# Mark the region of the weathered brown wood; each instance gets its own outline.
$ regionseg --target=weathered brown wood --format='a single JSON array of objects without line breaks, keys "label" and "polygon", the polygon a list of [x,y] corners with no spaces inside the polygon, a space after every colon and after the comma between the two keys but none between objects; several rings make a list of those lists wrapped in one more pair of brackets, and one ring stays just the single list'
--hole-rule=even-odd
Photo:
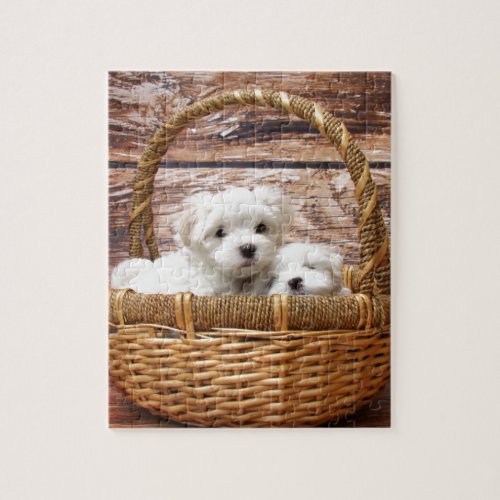
[{"label": "weathered brown wood", "polygon": [[[110,161],[137,162],[148,138],[168,117],[188,104],[221,91],[255,86],[270,90],[282,90],[314,99],[344,122],[371,161],[390,161],[390,73],[334,73],[326,72],[304,73],[270,73],[192,72],[124,73],[110,73],[109,82],[109,127]],[[266,108],[229,108],[220,113],[196,121],[194,125],[181,133],[169,149],[167,161],[200,161],[255,160],[328,161],[340,160],[327,141],[305,122],[297,118]]]}]

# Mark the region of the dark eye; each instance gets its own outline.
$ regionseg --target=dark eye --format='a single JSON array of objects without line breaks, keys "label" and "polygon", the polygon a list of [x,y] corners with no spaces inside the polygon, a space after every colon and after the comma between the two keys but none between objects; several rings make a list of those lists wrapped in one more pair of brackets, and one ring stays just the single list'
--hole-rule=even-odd
[{"label": "dark eye", "polygon": [[220,228],[216,231],[215,236],[218,238],[224,238],[226,235],[223,228]]},{"label": "dark eye", "polygon": [[257,234],[261,234],[265,232],[267,230],[267,226],[263,223],[260,223],[260,224],[256,226],[255,231]]},{"label": "dark eye", "polygon": [[306,267],[311,270],[315,270],[316,269],[315,266],[309,265],[306,266]]}]

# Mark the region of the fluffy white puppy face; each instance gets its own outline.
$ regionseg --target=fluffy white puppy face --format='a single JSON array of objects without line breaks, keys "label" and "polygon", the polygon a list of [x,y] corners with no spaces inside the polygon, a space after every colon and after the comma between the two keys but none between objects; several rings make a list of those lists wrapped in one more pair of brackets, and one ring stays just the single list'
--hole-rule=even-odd
[{"label": "fluffy white puppy face", "polygon": [[348,289],[342,288],[342,275],[343,259],[339,252],[338,247],[329,247],[325,245],[300,243],[292,243],[281,248],[277,256],[274,271],[275,277],[268,294],[311,295],[328,295],[349,294]]},{"label": "fluffy white puppy face", "polygon": [[248,278],[260,272],[272,263],[278,247],[282,244],[282,237],[289,229],[292,218],[292,209],[287,198],[279,190],[267,187],[257,187],[252,190],[241,188],[233,188],[214,194],[204,192],[195,194],[188,199],[186,210],[179,214],[174,224],[182,244],[207,264],[229,278]]}]

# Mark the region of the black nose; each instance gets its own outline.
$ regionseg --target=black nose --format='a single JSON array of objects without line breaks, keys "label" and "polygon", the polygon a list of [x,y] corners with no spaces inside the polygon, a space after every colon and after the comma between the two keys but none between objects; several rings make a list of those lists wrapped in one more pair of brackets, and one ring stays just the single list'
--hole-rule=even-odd
[{"label": "black nose", "polygon": [[243,257],[248,258],[252,258],[254,255],[256,251],[256,246],[252,244],[245,244],[240,247],[240,251]]},{"label": "black nose", "polygon": [[296,277],[294,278],[289,280],[288,283],[289,287],[293,290],[298,290],[300,286],[301,286],[303,282],[302,278]]}]

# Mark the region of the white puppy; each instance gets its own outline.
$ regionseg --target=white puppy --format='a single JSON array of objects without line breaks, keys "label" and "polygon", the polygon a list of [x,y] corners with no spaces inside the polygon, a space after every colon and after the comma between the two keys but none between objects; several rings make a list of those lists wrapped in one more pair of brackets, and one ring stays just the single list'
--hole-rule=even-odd
[{"label": "white puppy", "polygon": [[157,270],[153,268],[153,262],[147,259],[136,258],[124,261],[118,264],[113,270],[111,278],[111,286],[116,289],[129,288],[141,293],[159,293],[160,289],[160,280]]},{"label": "white puppy", "polygon": [[[163,255],[151,265],[158,275],[158,281],[143,262],[134,266],[146,268],[137,272],[129,271],[135,281],[121,282],[112,279],[112,286],[116,283],[124,287],[148,289],[143,293],[173,293],[189,291],[199,295],[243,294],[265,294],[268,281],[267,277],[272,267],[278,247],[282,245],[283,236],[290,228],[293,211],[288,199],[277,189],[266,187],[256,187],[252,190],[236,187],[214,194],[200,192],[187,199],[185,210],[175,215],[173,223],[177,233],[177,239],[183,246],[179,251]],[[132,260],[119,264],[125,269]],[[147,281],[147,285],[140,283],[143,278]]]},{"label": "white puppy", "polygon": [[338,247],[330,247],[325,245],[301,243],[291,243],[281,248],[276,259],[274,269],[274,277],[269,290],[269,295],[276,294],[303,295],[348,295],[352,292],[343,286],[342,272],[343,264],[343,259],[339,252]]},{"label": "white puppy", "polygon": [[[122,262],[115,267],[112,273],[111,280],[111,284],[112,288],[119,289],[128,288],[140,293],[149,294],[174,294],[181,291],[193,291],[199,292],[199,287],[192,278],[190,272],[192,268],[188,264],[184,256],[181,253],[177,252],[157,258],[154,263],[147,259],[140,258],[130,259]],[[192,290],[188,285],[193,282]]]},{"label": "white puppy", "polygon": [[251,190],[243,188],[231,188],[215,194],[203,192],[192,195],[187,201],[185,210],[175,217],[174,224],[177,230],[178,238],[183,247],[179,252],[161,257],[163,261],[162,267],[170,269],[174,261],[177,267],[183,266],[189,269],[189,290],[200,295],[241,294],[263,294],[265,282],[261,278],[271,269],[278,247],[282,245],[283,235],[289,231],[293,212],[288,198],[284,197],[280,190],[268,187],[259,186]]}]

